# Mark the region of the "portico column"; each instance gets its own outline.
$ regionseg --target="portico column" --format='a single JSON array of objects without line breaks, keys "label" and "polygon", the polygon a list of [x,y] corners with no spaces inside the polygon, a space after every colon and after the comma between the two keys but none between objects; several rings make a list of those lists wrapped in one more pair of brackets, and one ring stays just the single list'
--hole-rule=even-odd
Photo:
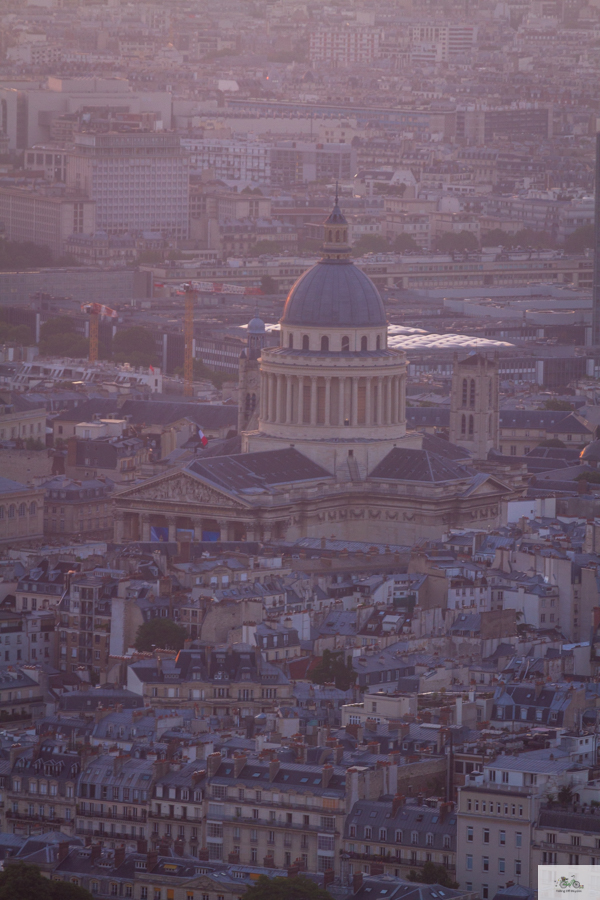
[{"label": "portico column", "polygon": [[331,377],[327,376],[325,380],[325,408],[324,425],[331,425]]},{"label": "portico column", "polygon": [[292,376],[287,375],[285,378],[286,384],[286,406],[285,423],[289,425],[292,421]]},{"label": "portico column", "polygon": [[366,384],[365,395],[365,421],[367,425],[372,425],[372,387],[373,381],[371,377],[367,377],[365,380]]},{"label": "portico column", "polygon": [[219,519],[218,521],[220,537],[220,541],[228,541],[228,521]]},{"label": "portico column", "polygon": [[383,424],[383,393],[382,389],[383,379],[380,375],[377,379],[377,424],[379,425]]},{"label": "portico column", "polygon": [[114,540],[117,544],[124,540],[124,524],[125,514],[122,512],[116,512],[114,515]]},{"label": "portico column", "polygon": [[297,424],[303,424],[304,418],[304,376],[298,376],[298,399]]},{"label": "portico column", "polygon": [[285,422],[285,407],[284,409],[285,397],[283,388],[284,384],[284,376],[280,374],[276,376],[277,382],[277,414],[276,418],[279,423]]},{"label": "portico column", "polygon": [[268,373],[264,373],[265,400],[264,411],[264,418],[266,422],[270,421],[270,377]]},{"label": "portico column", "polygon": [[202,518],[193,518],[192,521],[194,532],[194,541],[202,541]]},{"label": "portico column", "polygon": [[352,408],[351,425],[355,427],[358,423],[358,377],[353,376],[351,380],[351,388],[352,392],[351,399],[351,410]]},{"label": "portico column", "polygon": [[345,390],[346,378],[342,376],[339,379],[339,413],[340,419],[339,424],[344,426],[346,417],[346,408],[345,404],[346,404]]},{"label": "portico column", "polygon": [[150,517],[149,513],[141,513],[139,517],[140,525],[141,526],[139,530],[141,537],[142,542],[150,542]]},{"label": "portico column", "polygon": [[404,424],[406,415],[405,408],[406,401],[405,388],[405,376],[403,375],[399,377],[399,421]]},{"label": "portico column", "polygon": [[311,398],[310,421],[310,425],[317,425],[317,379],[315,376],[311,376]]},{"label": "portico column", "polygon": [[392,424],[392,380],[389,376],[386,380],[387,391],[386,392],[386,424]]}]

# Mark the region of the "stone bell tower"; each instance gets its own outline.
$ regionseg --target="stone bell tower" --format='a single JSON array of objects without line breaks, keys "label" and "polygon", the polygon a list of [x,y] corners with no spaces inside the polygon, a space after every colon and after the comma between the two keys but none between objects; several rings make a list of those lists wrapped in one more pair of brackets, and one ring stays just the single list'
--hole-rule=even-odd
[{"label": "stone bell tower", "polygon": [[238,420],[238,433],[248,430],[255,430],[258,426],[258,415],[260,400],[260,386],[261,382],[260,367],[260,359],[262,350],[265,344],[266,333],[264,321],[256,315],[248,325],[247,348],[241,353],[239,361]]},{"label": "stone bell tower", "polygon": [[490,450],[498,447],[499,421],[499,382],[497,353],[492,360],[480,353],[473,352],[463,359],[458,359],[458,354],[454,354],[451,396],[450,427],[450,442],[470,450],[475,460],[485,460]]}]

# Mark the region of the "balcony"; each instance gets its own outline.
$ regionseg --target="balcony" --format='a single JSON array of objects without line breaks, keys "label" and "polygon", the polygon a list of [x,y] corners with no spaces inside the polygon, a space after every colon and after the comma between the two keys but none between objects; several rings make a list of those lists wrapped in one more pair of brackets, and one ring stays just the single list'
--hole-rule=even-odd
[{"label": "balcony", "polygon": [[[202,822],[202,813],[198,817],[179,814],[163,813],[165,812],[160,813],[150,810],[148,814],[148,819],[158,819],[171,820],[183,822],[188,822],[192,824],[197,824]],[[218,816],[214,818],[222,819]]]},{"label": "balcony", "polygon": [[38,823],[58,825],[64,825],[71,826],[74,821],[55,816],[50,816],[17,812],[9,810],[5,814],[7,819],[16,820],[31,823]]},{"label": "balcony", "polygon": [[308,831],[322,833],[327,833],[339,835],[340,833],[335,826],[332,828],[314,824],[303,824],[296,822],[283,822],[278,820],[258,819],[247,816],[233,816],[229,814],[215,814],[209,813],[206,819],[247,825],[274,830]]},{"label": "balcony", "polygon": [[77,806],[76,815],[82,817],[101,819],[112,821],[124,821],[141,824],[145,824],[147,817],[146,810],[143,810],[140,815],[133,815],[121,813],[113,813],[107,810],[99,811],[100,810],[91,811],[90,809]]},{"label": "balcony", "polygon": [[[413,860],[407,856],[398,857],[390,853],[382,854],[368,854],[355,852],[351,852],[342,850],[341,854],[348,858],[368,862],[399,866],[403,866],[413,868],[422,868],[425,864],[427,860]],[[448,872],[455,872],[455,865],[450,864],[445,867]],[[452,852],[448,850],[448,855]]]},{"label": "balcony", "polygon": [[140,839],[141,835],[133,835],[124,831],[112,831],[104,829],[94,829],[92,830],[80,828],[75,828],[75,834],[79,836],[98,837],[111,840],[118,839],[126,840],[130,841]]}]

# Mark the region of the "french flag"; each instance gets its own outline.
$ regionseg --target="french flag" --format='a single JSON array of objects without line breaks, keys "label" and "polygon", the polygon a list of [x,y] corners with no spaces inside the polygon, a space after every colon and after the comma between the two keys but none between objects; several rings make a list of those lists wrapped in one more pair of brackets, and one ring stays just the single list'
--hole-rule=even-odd
[{"label": "french flag", "polygon": [[202,447],[206,447],[208,443],[208,440],[200,428],[198,430],[198,435]]}]

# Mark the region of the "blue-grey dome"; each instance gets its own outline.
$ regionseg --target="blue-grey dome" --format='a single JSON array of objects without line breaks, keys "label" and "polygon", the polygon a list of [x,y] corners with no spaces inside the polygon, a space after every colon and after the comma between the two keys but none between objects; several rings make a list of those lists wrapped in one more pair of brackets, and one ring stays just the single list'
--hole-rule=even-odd
[{"label": "blue-grey dome", "polygon": [[256,316],[252,318],[248,324],[248,333],[255,334],[264,334],[266,329],[265,328],[265,324],[263,320]]},{"label": "blue-grey dome", "polygon": [[323,259],[300,277],[288,295],[281,320],[281,324],[290,325],[324,327],[385,327],[387,323],[384,305],[378,290],[368,276],[348,260]]}]

